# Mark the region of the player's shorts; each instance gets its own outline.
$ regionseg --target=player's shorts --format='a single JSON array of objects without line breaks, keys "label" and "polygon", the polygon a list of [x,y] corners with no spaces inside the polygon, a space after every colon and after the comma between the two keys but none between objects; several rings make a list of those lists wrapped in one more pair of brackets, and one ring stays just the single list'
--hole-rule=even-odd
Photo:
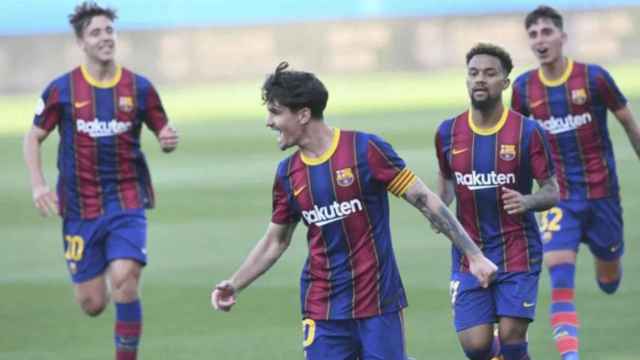
[{"label": "player's shorts", "polygon": [[470,272],[454,272],[451,276],[450,291],[452,304],[454,325],[457,332],[479,325],[496,323],[502,317],[524,318],[533,321],[535,317],[536,303],[538,289],[539,271],[534,272],[500,272],[488,288],[482,288],[479,282]]},{"label": "player's shorts", "polygon": [[64,254],[69,272],[74,283],[79,283],[87,281],[103,273],[110,262],[116,259],[134,259],[143,265],[147,263],[146,248],[146,234],[147,224],[144,210],[138,209],[124,211],[99,217],[91,220],[71,219],[65,219],[63,223],[63,232]]},{"label": "player's shorts", "polygon": [[618,196],[592,200],[561,200],[556,207],[542,213],[540,228],[543,242],[544,252],[560,250],[570,250],[577,252],[581,242],[586,243],[594,256],[601,260],[610,261],[620,258],[624,252],[622,208]]},{"label": "player's shorts", "polygon": [[303,319],[303,325],[305,360],[323,360],[327,359],[336,360],[407,360],[405,345],[404,328],[402,311],[398,311],[361,319],[333,320],[321,320]]}]

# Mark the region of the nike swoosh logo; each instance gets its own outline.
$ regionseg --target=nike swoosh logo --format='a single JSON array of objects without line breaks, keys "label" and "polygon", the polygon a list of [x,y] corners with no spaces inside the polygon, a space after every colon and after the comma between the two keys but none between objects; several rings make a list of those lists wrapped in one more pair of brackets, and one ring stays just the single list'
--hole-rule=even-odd
[{"label": "nike swoosh logo", "polygon": [[533,108],[534,108],[543,104],[544,104],[545,100],[539,100],[537,101],[536,101],[530,104],[530,107]]},{"label": "nike swoosh logo", "polygon": [[305,185],[297,189],[295,189],[293,193],[294,197],[297,197],[307,186]]},{"label": "nike swoosh logo", "polygon": [[88,101],[77,101],[75,102],[75,106],[76,108],[80,108],[84,107],[90,103],[90,101],[86,100]]},{"label": "nike swoosh logo", "polygon": [[465,152],[468,151],[468,148],[460,149],[456,149],[454,148],[452,152],[453,155],[457,155]]},{"label": "nike swoosh logo", "polygon": [[535,302],[530,303],[528,302],[523,302],[523,307],[528,308],[533,307],[535,304]]}]

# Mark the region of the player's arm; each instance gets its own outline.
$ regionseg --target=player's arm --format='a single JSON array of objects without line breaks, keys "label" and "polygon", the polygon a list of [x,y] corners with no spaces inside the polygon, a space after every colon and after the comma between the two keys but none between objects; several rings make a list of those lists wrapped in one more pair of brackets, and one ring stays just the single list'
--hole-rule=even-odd
[{"label": "player's arm", "polygon": [[41,144],[47,137],[49,132],[37,126],[33,125],[30,130],[26,133],[23,143],[23,150],[24,160],[30,176],[31,185],[34,204],[43,216],[53,215],[58,213],[58,200],[56,194],[50,190],[45,178],[42,169],[41,150]]},{"label": "player's arm", "polygon": [[623,107],[614,112],[614,114],[625,130],[629,139],[629,140],[635,151],[636,155],[640,158],[640,129],[634,118],[632,113],[628,106],[623,106]]},{"label": "player's arm", "polygon": [[170,124],[166,124],[157,134],[157,138],[163,152],[168,153],[174,151],[177,146],[179,142],[179,137],[176,129]]},{"label": "player's arm", "polygon": [[537,180],[539,187],[538,191],[534,193],[526,195],[522,195],[517,191],[506,187],[502,187],[502,199],[504,203],[504,208],[507,213],[511,215],[520,214],[530,211],[542,211],[547,210],[556,205],[559,199],[559,188],[555,176],[552,176],[543,180]]},{"label": "player's arm", "polygon": [[478,246],[471,239],[462,226],[436,194],[429,190],[421,179],[417,178],[402,196],[407,201],[419,210],[430,222],[434,227],[447,236],[454,245],[468,258],[470,266],[470,271],[476,276],[483,287],[487,287],[495,274],[497,267],[488,259],[483,254]]},{"label": "player's arm", "polygon": [[441,172],[439,172],[438,179],[438,186],[437,191],[439,197],[446,206],[449,206],[453,201],[455,197],[455,189],[453,181],[450,179],[445,178]]},{"label": "player's arm", "polygon": [[212,306],[217,310],[225,311],[229,311],[235,303],[236,294],[248,286],[271,267],[280,257],[288,247],[297,223],[285,224],[277,224],[272,222],[269,225],[263,238],[256,244],[238,270],[234,273],[232,277],[217,284],[211,295]]}]

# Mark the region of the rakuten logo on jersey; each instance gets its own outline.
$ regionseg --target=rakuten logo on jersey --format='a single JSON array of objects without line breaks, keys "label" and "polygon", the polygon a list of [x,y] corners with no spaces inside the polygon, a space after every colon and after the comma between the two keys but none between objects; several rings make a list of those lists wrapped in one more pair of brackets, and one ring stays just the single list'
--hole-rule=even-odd
[{"label": "rakuten logo on jersey", "polygon": [[539,121],[542,127],[547,131],[552,134],[557,134],[565,132],[574,130],[582,126],[591,122],[592,118],[590,113],[582,113],[584,114],[576,115],[570,114],[564,117],[552,117],[546,120]]},{"label": "rakuten logo on jersey", "polygon": [[459,172],[455,172],[456,183],[459,185],[467,186],[469,190],[478,190],[491,188],[495,188],[499,186],[516,183],[516,179],[515,174],[511,173],[510,174],[498,173],[492,171],[489,173],[479,173],[474,170],[469,174],[463,174]]},{"label": "rakuten logo on jersey", "polygon": [[117,135],[128,131],[132,124],[129,122],[120,122],[114,119],[108,122],[100,122],[97,118],[92,121],[86,121],[79,118],[76,123],[78,133],[79,132],[84,133],[88,135],[93,138]]},{"label": "rakuten logo on jersey", "polygon": [[335,200],[332,204],[327,206],[319,207],[316,204],[313,209],[308,211],[302,211],[302,215],[308,224],[314,224],[318,226],[323,226],[330,223],[341,220],[353,213],[363,210],[363,207],[359,199],[355,199],[339,203]]}]

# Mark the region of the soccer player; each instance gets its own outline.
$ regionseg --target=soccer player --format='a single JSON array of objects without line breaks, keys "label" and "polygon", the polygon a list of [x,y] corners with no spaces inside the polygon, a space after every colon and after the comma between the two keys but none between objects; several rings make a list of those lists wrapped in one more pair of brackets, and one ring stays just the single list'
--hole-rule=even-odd
[{"label": "soccer player", "polygon": [[513,86],[512,105],[515,110],[536,119],[547,133],[560,187],[561,202],[542,216],[541,228],[544,246],[544,261],[551,277],[552,299],[550,314],[553,336],[562,359],[579,359],[578,320],[574,303],[574,284],[576,256],[581,242],[586,243],[595,258],[596,280],[604,293],[611,294],[617,290],[622,276],[621,258],[624,252],[622,212],[613,149],[607,126],[607,110],[612,111],[625,130],[636,153],[640,158],[640,132],[624,97],[607,71],[600,66],[576,62],[563,55],[563,47],[567,40],[562,17],[555,9],[547,6],[540,6],[526,16],[525,24],[530,46],[540,65],[538,69],[529,71],[518,77]]},{"label": "soccer player", "polygon": [[[156,90],[148,80],[116,64],[114,57],[116,46],[116,35],[113,23],[116,18],[116,10],[101,7],[92,2],[83,2],[69,17],[78,44],[84,53],[84,63],[50,83],[42,94],[31,128],[24,138],[24,156],[30,175],[34,205],[45,216],[59,213],[63,219],[64,256],[74,285],[76,301],[88,316],[97,316],[104,310],[109,298],[108,288],[115,303],[116,316],[114,332],[116,359],[125,360],[135,359],[142,328],[142,312],[138,289],[142,268],[146,263],[146,224],[145,209],[154,207],[154,196],[149,171],[140,147],[140,134],[143,123],[157,135],[162,151],[172,152],[178,143],[177,133],[169,124]],[[58,176],[57,192],[51,191],[44,177],[41,164],[40,145],[57,126],[60,139],[58,154]]]},{"label": "soccer player", "polygon": [[405,164],[389,144],[379,137],[371,134],[331,127],[322,119],[329,94],[321,81],[312,73],[287,70],[288,64],[283,61],[264,83],[262,97],[268,109],[267,126],[276,132],[281,151],[296,146],[298,150],[278,165],[273,188],[273,213],[265,234],[232,277],[219,283],[211,294],[212,306],[218,310],[229,311],[236,301],[236,296],[273,265],[288,247],[297,223],[302,220],[308,229],[307,235],[309,254],[301,275],[301,298],[304,332],[304,348],[307,359],[371,359],[402,360],[407,359],[403,334],[402,311],[408,304],[392,248],[389,220],[388,192],[403,198],[416,207],[468,257],[471,271],[481,286],[487,286],[496,268],[481,252],[444,205]]},{"label": "soccer player", "polygon": [[[469,359],[485,360],[497,356],[500,350],[505,360],[529,359],[526,336],[529,323],[534,320],[539,276],[542,259],[542,244],[533,212],[549,209],[557,202],[558,192],[549,151],[541,128],[536,122],[508,109],[502,102],[502,92],[509,87],[509,74],[513,67],[511,58],[505,50],[492,44],[478,44],[467,53],[467,87],[472,107],[460,115],[444,121],[438,128],[435,140],[439,169],[439,195],[445,204],[450,204],[455,196],[457,204],[457,216],[466,231],[487,257],[498,266],[497,276],[488,288],[483,288],[469,272],[469,259],[455,247],[452,252],[451,294],[455,328],[464,351]],[[499,341],[494,341],[493,324],[497,323]],[[532,193],[533,179],[539,184],[539,191]]]}]

